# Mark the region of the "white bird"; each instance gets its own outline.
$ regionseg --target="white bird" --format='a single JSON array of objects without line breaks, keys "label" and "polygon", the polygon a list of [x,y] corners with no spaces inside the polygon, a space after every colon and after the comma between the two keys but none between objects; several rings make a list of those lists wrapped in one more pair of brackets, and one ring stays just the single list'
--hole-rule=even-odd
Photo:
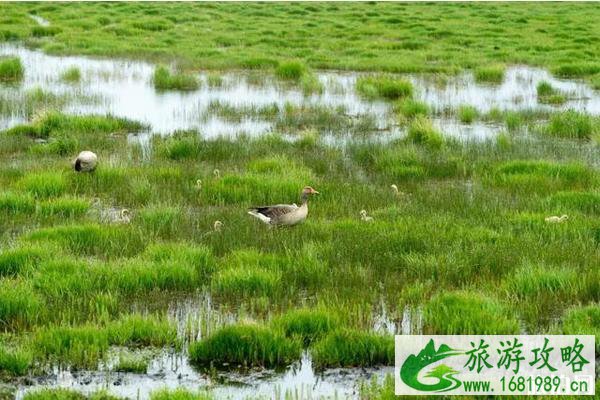
[{"label": "white bird", "polygon": [[197,190],[201,190],[202,188],[202,180],[200,179],[199,178],[196,182],[196,188]]},{"label": "white bird", "polygon": [[97,163],[97,155],[90,151],[81,151],[77,157],[74,161],[73,164],[75,171],[80,172],[90,172],[96,169]]},{"label": "white bird", "polygon": [[396,184],[389,185],[392,190],[395,196],[399,197],[407,195],[404,192],[400,191],[399,190]]},{"label": "white bird", "polygon": [[221,221],[217,220],[216,220],[213,225],[213,231],[216,232],[221,232],[221,231],[223,227],[223,223]]},{"label": "white bird", "polygon": [[121,224],[128,224],[131,222],[130,215],[130,211],[127,209],[122,209],[118,216],[114,221],[114,223]]},{"label": "white bird", "polygon": [[545,218],[545,222],[550,223],[561,223],[567,220],[568,219],[568,215],[563,215],[561,216],[550,216]]},{"label": "white bird", "polygon": [[272,226],[289,226],[298,224],[304,221],[308,215],[308,199],[310,195],[317,195],[320,193],[309,186],[303,188],[301,195],[301,203],[300,207],[295,204],[283,204],[270,206],[252,207],[248,213],[265,223]]},{"label": "white bird", "polygon": [[213,174],[215,178],[215,179],[219,179],[220,177],[220,171],[219,169],[215,169],[213,170]]},{"label": "white bird", "polygon": [[360,212],[361,220],[365,222],[373,222],[374,220],[373,218],[367,215],[367,211],[365,210],[361,210]]}]

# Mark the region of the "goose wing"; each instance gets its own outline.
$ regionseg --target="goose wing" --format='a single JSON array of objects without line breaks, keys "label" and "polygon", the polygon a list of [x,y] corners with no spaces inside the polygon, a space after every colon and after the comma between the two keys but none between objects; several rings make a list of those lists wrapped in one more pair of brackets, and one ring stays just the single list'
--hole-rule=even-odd
[{"label": "goose wing", "polygon": [[255,213],[261,214],[271,219],[276,219],[282,216],[294,211],[298,209],[298,206],[295,204],[290,205],[282,204],[270,206],[253,207],[249,210]]}]

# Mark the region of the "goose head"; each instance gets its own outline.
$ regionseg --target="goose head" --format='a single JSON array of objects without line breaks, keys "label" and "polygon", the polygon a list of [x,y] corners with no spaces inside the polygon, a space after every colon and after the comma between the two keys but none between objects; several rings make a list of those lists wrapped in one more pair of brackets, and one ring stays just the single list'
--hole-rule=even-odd
[{"label": "goose head", "polygon": [[221,232],[223,225],[224,224],[220,221],[218,220],[214,222],[213,226],[213,230],[216,232]]},{"label": "goose head", "polygon": [[399,190],[396,184],[392,184],[390,187],[395,194],[399,194]]},{"label": "goose head", "polygon": [[360,214],[361,218],[366,218],[367,216],[367,211],[363,209],[363,210],[360,211]]},{"label": "goose head", "polygon": [[196,187],[199,191],[202,187],[202,180],[200,179],[199,178],[196,182]]},{"label": "goose head", "polygon": [[302,191],[302,195],[306,196],[311,195],[319,195],[320,193],[311,187],[309,186],[305,186]]},{"label": "goose head", "polygon": [[214,169],[213,172],[214,177],[218,179],[220,176],[220,170],[218,169]]},{"label": "goose head", "polygon": [[122,220],[127,223],[130,222],[130,211],[127,209],[122,209],[120,215]]},{"label": "goose head", "polygon": [[563,215],[559,218],[562,220],[567,220],[569,218],[568,215]]}]

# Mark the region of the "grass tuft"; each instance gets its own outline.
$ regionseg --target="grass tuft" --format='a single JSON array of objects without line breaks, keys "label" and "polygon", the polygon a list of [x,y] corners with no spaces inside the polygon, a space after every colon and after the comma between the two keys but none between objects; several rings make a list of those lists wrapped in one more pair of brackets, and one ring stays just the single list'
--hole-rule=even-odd
[{"label": "grass tuft", "polygon": [[313,358],[313,362],[316,368],[341,367],[365,367],[381,365],[393,365],[394,361],[394,343],[393,336],[382,336],[365,332],[350,330],[337,330],[330,333],[323,339],[314,345],[311,352]]},{"label": "grass tuft", "polygon": [[166,66],[160,66],[155,69],[153,80],[154,87],[158,90],[174,90],[187,91],[199,89],[199,80],[193,75],[186,74],[181,72],[171,72]]},{"label": "grass tuft", "polygon": [[432,149],[440,149],[444,144],[444,139],[442,135],[433,125],[429,119],[422,117],[418,117],[410,123],[407,132],[407,139],[416,144],[424,145]]},{"label": "grass tuft", "polygon": [[295,81],[299,81],[307,72],[307,68],[302,62],[298,61],[287,61],[279,64],[275,70],[275,74],[279,79]]},{"label": "grass tuft", "polygon": [[424,309],[424,331],[430,334],[513,334],[519,332],[519,326],[517,321],[501,303],[495,299],[487,297],[479,293],[462,291],[437,294],[426,305]]},{"label": "grass tuft", "polygon": [[5,58],[0,58],[0,82],[14,82],[22,80],[24,75],[24,68],[21,61],[18,57],[7,57]]},{"label": "grass tuft", "polygon": [[502,83],[504,78],[505,68],[503,65],[492,65],[480,67],[475,70],[475,78],[476,82],[481,83],[485,83],[498,84]]},{"label": "grass tuft", "polygon": [[268,368],[286,366],[300,357],[301,346],[298,341],[286,338],[278,333],[267,328],[251,324],[240,324],[222,328],[203,341],[192,344],[189,349],[191,362],[201,367],[227,368],[239,366],[248,367],[260,366]]},{"label": "grass tuft", "polygon": [[364,76],[359,78],[356,83],[356,89],[358,93],[367,98],[372,99],[381,98],[389,100],[395,100],[412,97],[413,93],[413,86],[411,82],[407,80],[385,76]]}]

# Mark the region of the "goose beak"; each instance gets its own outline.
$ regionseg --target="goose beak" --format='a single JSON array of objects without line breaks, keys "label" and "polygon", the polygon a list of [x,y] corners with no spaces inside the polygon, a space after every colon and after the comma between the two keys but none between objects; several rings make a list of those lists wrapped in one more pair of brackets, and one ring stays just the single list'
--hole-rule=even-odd
[{"label": "goose beak", "polygon": [[315,190],[314,190],[313,189],[312,194],[319,195],[321,194],[317,191]]}]

